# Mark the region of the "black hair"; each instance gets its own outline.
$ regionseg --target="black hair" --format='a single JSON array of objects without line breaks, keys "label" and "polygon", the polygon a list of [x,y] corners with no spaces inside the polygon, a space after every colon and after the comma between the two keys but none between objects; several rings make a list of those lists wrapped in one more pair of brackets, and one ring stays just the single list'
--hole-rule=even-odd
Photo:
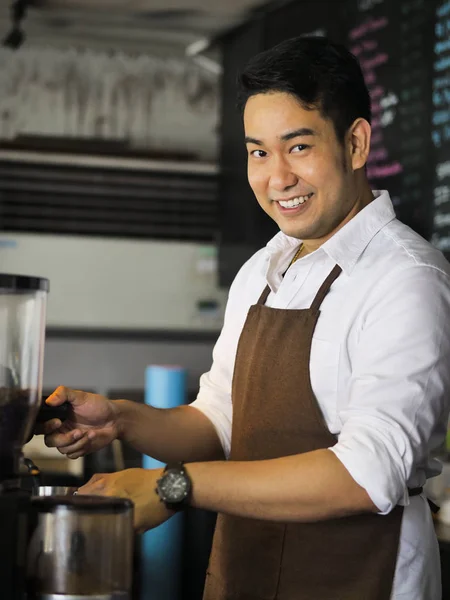
[{"label": "black hair", "polygon": [[256,55],[248,62],[244,70],[238,77],[238,93],[237,104],[242,114],[249,98],[254,95],[272,92],[286,92],[297,98],[303,108],[311,110],[318,109],[323,117],[332,120],[338,140],[343,143],[347,130],[357,118],[363,118],[371,123],[371,104],[370,97],[358,59],[343,45],[335,43],[323,37],[305,37],[301,36],[286,40],[272,48]]}]

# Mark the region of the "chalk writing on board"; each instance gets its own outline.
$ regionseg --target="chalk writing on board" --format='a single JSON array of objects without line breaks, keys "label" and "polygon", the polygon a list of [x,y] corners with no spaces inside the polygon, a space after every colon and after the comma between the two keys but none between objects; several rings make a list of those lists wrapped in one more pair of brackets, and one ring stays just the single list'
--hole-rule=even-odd
[{"label": "chalk writing on board", "polygon": [[433,105],[436,107],[450,107],[450,85],[448,88],[444,88],[440,90],[435,90],[433,93]]},{"label": "chalk writing on board", "polygon": [[445,75],[442,77],[438,77],[434,78],[432,86],[434,91],[435,90],[441,90],[439,89],[450,87],[450,75]]},{"label": "chalk writing on board", "polygon": [[442,18],[446,16],[450,15],[450,0],[449,0],[445,2],[439,7],[438,8],[436,13],[438,18]]},{"label": "chalk writing on board", "polygon": [[396,111],[392,110],[388,110],[383,113],[383,114],[380,119],[380,125],[384,128],[388,126],[394,122],[396,114]]},{"label": "chalk writing on board", "polygon": [[444,213],[436,212],[434,216],[434,225],[438,228],[446,227],[450,226],[450,213],[446,212]]},{"label": "chalk writing on board", "polygon": [[448,40],[441,40],[435,43],[435,52],[438,56],[439,55],[450,50],[450,39],[446,39]]},{"label": "chalk writing on board", "polygon": [[446,56],[435,62],[434,67],[436,71],[443,71],[449,69],[450,65],[450,56]]},{"label": "chalk writing on board", "polygon": [[387,109],[398,104],[399,100],[395,93],[391,92],[392,93],[388,93],[385,97],[381,99],[380,104],[382,108]]},{"label": "chalk writing on board", "polygon": [[351,41],[355,41],[365,37],[369,34],[383,29],[387,26],[389,22],[386,16],[379,18],[369,18],[363,23],[354,28],[350,32],[350,37]]},{"label": "chalk writing on board", "polygon": [[436,173],[438,181],[441,181],[448,177],[450,178],[450,161],[447,161],[436,165]]},{"label": "chalk writing on board", "polygon": [[432,102],[433,106],[432,121],[432,130],[431,135],[434,146],[438,149],[443,149],[450,141],[450,73],[448,72],[450,69],[450,1],[446,1],[437,7],[436,14],[436,19],[434,31],[435,35],[434,54],[435,54]]},{"label": "chalk writing on board", "polygon": [[396,175],[400,174],[403,170],[402,165],[398,162],[394,162],[391,164],[379,166],[377,165],[372,165],[368,167],[369,178],[382,179],[390,177]]},{"label": "chalk writing on board", "polygon": [[[369,180],[383,179],[399,175],[403,170],[401,163],[391,159],[384,137],[384,132],[395,123],[398,111],[399,97],[392,89],[387,89],[380,79],[379,71],[389,64],[389,53],[381,47],[379,35],[389,26],[389,19],[385,16],[364,15],[364,20],[350,30],[351,50],[358,58],[370,93],[372,104],[372,127],[371,150],[367,163],[367,173]],[[368,2],[363,3],[359,2],[358,7],[361,13],[374,8],[375,4]]]},{"label": "chalk writing on board", "polygon": [[449,123],[450,123],[450,108],[443,110],[434,111],[432,121],[433,125],[443,125]]},{"label": "chalk writing on board", "polygon": [[434,189],[434,205],[437,207],[441,206],[441,205],[450,201],[450,185],[442,185],[444,186],[439,186]]},{"label": "chalk writing on board", "polygon": [[442,237],[435,233],[432,237],[431,239],[431,243],[440,250],[444,252],[449,251],[450,249],[450,236],[442,236]]},{"label": "chalk writing on board", "polygon": [[308,33],[300,34],[300,37],[312,37],[310,36],[317,37],[325,37],[326,35],[326,30],[321,28],[309,32]]},{"label": "chalk writing on board", "polygon": [[433,191],[433,203],[436,210],[433,216],[433,226],[434,232],[431,241],[434,245],[442,251],[446,252],[450,252],[450,237],[449,233],[450,223],[450,212],[449,208],[450,200],[450,159],[442,162],[437,163],[435,170],[435,187]]}]

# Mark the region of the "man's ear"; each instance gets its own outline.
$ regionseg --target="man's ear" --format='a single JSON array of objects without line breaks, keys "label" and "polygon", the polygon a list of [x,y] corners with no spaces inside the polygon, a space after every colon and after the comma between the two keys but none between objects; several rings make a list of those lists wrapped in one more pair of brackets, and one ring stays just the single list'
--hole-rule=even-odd
[{"label": "man's ear", "polygon": [[359,117],[352,125],[349,130],[348,135],[350,151],[350,158],[353,171],[355,171],[364,167],[367,161],[370,150],[371,131],[371,127],[367,120]]}]

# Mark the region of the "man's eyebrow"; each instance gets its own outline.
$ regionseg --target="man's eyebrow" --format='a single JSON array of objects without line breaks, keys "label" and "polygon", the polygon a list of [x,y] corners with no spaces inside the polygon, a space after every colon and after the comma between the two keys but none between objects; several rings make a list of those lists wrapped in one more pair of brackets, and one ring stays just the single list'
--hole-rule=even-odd
[{"label": "man's eyebrow", "polygon": [[313,130],[309,128],[301,128],[296,130],[295,130],[282,135],[280,139],[283,141],[288,141],[293,139],[297,137],[311,136],[315,136],[316,132]]},{"label": "man's eyebrow", "polygon": [[[309,136],[313,136],[317,135],[315,131],[309,128],[302,128],[295,130],[282,135],[280,139],[285,142],[293,139],[299,137]],[[250,143],[254,144],[258,146],[262,146],[263,142],[255,138],[246,135],[245,139],[245,143]]]},{"label": "man's eyebrow", "polygon": [[245,143],[251,143],[256,145],[261,146],[263,145],[262,141],[252,137],[246,136],[245,139]]}]

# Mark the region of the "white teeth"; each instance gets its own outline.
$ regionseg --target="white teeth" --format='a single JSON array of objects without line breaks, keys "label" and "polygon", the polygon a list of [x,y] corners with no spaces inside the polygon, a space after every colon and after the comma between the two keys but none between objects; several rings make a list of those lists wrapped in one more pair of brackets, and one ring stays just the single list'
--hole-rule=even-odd
[{"label": "white teeth", "polygon": [[313,195],[309,193],[309,195],[297,197],[291,200],[287,201],[279,201],[279,204],[284,208],[292,208],[296,207],[305,202]]}]

